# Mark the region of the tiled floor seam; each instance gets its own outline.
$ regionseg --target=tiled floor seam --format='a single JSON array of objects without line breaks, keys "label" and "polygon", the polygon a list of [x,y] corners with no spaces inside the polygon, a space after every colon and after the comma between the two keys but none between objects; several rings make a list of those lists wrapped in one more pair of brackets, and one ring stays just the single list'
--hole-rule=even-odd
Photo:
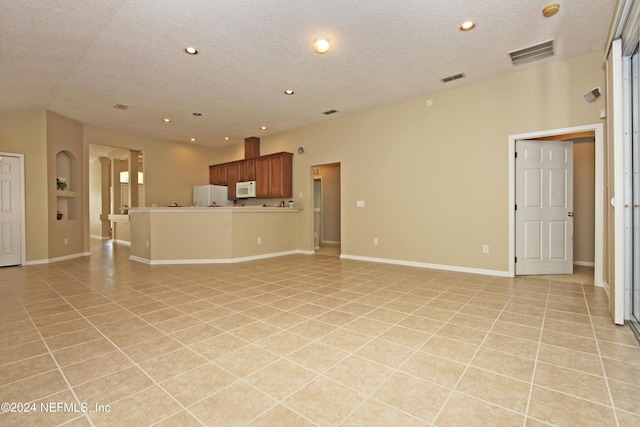
[{"label": "tiled floor seam", "polygon": [[615,403],[611,389],[607,372],[604,365],[603,356],[600,348],[600,344],[593,324],[593,320],[591,314],[591,309],[588,301],[584,292],[584,286],[583,289],[583,297],[585,301],[587,311],[589,316],[590,324],[593,336],[594,341],[596,346],[598,358],[599,359],[604,378],[609,399],[615,422],[618,427],[620,424]]},{"label": "tiled floor seam", "polygon": [[[370,340],[358,347],[350,353],[349,353],[344,357],[325,369],[324,371],[319,373],[312,379],[305,384],[299,387],[280,400],[279,403],[286,407],[288,409],[301,416],[314,424],[311,420],[309,420],[301,414],[296,411],[285,403],[286,399],[294,395],[298,391],[303,388],[315,381],[320,377],[324,377],[331,381],[335,382],[340,385],[348,388],[360,394],[364,394],[363,392],[352,387],[347,384],[344,384],[326,376],[326,373],[346,359],[351,356],[363,357],[356,354],[357,351],[365,346],[370,342],[375,339],[380,337],[384,332],[397,325],[401,321],[411,315],[411,313],[406,313],[399,321],[394,324],[391,324],[387,322],[383,322],[389,325],[385,330],[381,331],[375,336],[370,336]],[[384,402],[378,400],[372,397],[375,390],[371,393],[344,418],[341,423],[347,419],[356,411],[370,398],[378,401],[386,406],[390,406]],[[339,329],[350,330],[344,327],[359,319],[366,318],[366,314],[363,314],[344,325],[340,326],[330,325],[335,326],[335,330],[341,330]],[[323,344],[320,340],[324,337],[330,334],[330,333],[321,336],[313,340],[304,346],[295,351],[298,351],[307,347],[315,343],[319,343]],[[287,356],[283,356],[278,360],[285,359],[293,363],[306,369],[309,369],[304,366],[300,364],[293,360],[286,358],[295,352],[291,352]],[[251,374],[252,375],[261,371],[262,370],[267,368],[278,361],[275,361],[270,364]],[[394,407],[394,409],[404,412],[409,416],[415,419],[415,416],[400,409]],[[318,315],[309,319],[314,319],[322,315]],[[425,304],[415,309],[412,313],[416,311]],[[419,350],[413,349],[411,350],[415,350],[413,354]],[[370,361],[377,364],[379,363],[375,361]],[[259,345],[259,340],[255,345]],[[295,334],[299,336],[305,337],[302,335]],[[269,411],[267,410],[261,415]],[[371,307],[375,310],[377,308]],[[402,344],[392,343],[395,344],[400,345]],[[254,420],[259,418],[257,416]],[[338,309],[338,307],[332,310]],[[324,344],[326,345],[331,345],[329,344]],[[250,385],[253,387],[253,385],[249,384]],[[380,386],[382,386],[383,382]],[[338,348],[334,347],[339,350]],[[268,409],[271,410],[272,408]]]},{"label": "tiled floor seam", "polygon": [[[125,357],[136,367],[153,382],[154,385],[158,387],[168,396],[178,404],[182,409],[186,411],[192,416],[197,419],[193,413],[192,413],[180,402],[149,374],[118,345],[117,345],[101,330],[86,317],[74,307],[74,309],[84,320],[88,322],[110,343],[117,349],[117,351]],[[80,402],[73,386],[72,387],[57,360],[42,336],[41,337],[51,356],[54,360],[69,389],[79,404]],[[75,387],[88,383],[115,373],[120,371],[116,371],[93,379],[84,383],[76,385]],[[115,403],[128,398],[142,392],[142,390],[112,402]],[[85,415],[92,427],[94,425],[89,414],[85,412]],[[170,338],[173,338],[162,330],[158,330]],[[170,415],[171,417],[181,411],[180,410]],[[59,296],[62,298],[69,303],[64,296]],[[148,324],[153,327],[155,326],[145,321]],[[135,318],[140,316],[134,314]],[[129,368],[123,368],[121,371]],[[119,305],[116,301],[113,302]],[[37,327],[34,322],[34,327]],[[40,334],[39,329],[37,334]],[[121,306],[121,308],[127,309]]]},{"label": "tiled floor seam", "polygon": [[536,355],[534,360],[534,364],[530,381],[530,384],[525,412],[523,427],[526,427],[527,420],[530,416],[531,400],[533,392],[535,385],[535,378],[537,371],[539,359],[540,351],[542,344],[542,336],[544,332],[544,328],[545,324],[548,307],[548,302],[550,295],[549,289],[547,291],[547,297],[545,301],[545,305],[544,312],[542,318],[542,322],[540,328],[540,332],[536,351]]},{"label": "tiled floor seam", "polygon": [[[68,390],[73,396],[76,404],[81,405],[81,402],[63,370],[58,361],[55,357],[48,344],[45,340],[40,331],[34,322],[33,319],[26,309],[22,303],[21,304],[29,318],[32,323],[32,325],[35,329],[47,350],[49,355],[55,364],[58,372],[61,376],[67,386]],[[84,416],[92,427],[94,425],[88,414],[85,411]],[[47,397],[41,397],[39,400],[45,399]],[[58,390],[54,395],[60,392]]]},{"label": "tiled floor seam", "polygon": [[[475,350],[456,382],[435,416],[430,422],[435,426],[439,417],[455,392],[461,393],[456,390],[467,372],[472,365],[471,364],[487,339],[501,315],[505,312],[505,308],[514,296],[514,293],[512,292],[500,311],[500,312],[493,321],[491,326],[480,343]],[[525,413],[520,415],[524,415],[524,424],[525,426],[527,417]],[[493,406],[501,407],[493,402],[488,402]],[[448,322],[445,322],[441,328],[445,326]],[[529,399],[527,401],[527,408],[528,410]],[[461,309],[468,304],[467,302]],[[515,412],[517,411],[510,410],[510,412]],[[478,397],[471,396],[476,399]]]}]

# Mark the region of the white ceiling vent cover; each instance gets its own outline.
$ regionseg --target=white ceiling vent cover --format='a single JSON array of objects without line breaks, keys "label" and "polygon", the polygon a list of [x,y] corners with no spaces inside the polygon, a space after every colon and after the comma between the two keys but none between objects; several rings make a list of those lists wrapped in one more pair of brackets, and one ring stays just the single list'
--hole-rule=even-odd
[{"label": "white ceiling vent cover", "polygon": [[509,52],[509,55],[514,66],[538,60],[555,55],[555,38],[529,47]]}]

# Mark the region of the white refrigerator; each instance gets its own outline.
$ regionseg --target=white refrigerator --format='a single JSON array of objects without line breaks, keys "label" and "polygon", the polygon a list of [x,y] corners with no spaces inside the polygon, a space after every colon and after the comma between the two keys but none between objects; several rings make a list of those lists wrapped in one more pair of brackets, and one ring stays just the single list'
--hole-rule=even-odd
[{"label": "white refrigerator", "polygon": [[192,205],[200,207],[211,206],[215,202],[215,206],[227,206],[232,205],[233,202],[228,200],[228,190],[226,186],[210,185],[193,186],[193,201]]}]

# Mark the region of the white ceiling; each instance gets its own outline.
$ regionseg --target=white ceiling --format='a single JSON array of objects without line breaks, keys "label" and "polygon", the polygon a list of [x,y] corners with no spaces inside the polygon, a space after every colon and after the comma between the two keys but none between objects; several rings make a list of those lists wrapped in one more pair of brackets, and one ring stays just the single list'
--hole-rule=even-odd
[{"label": "white ceiling", "polygon": [[[262,136],[489,78],[551,61],[603,49],[615,8],[616,0],[557,0],[561,10],[555,17],[543,18],[541,10],[554,1],[536,0],[227,0],[9,0],[0,2],[0,109],[47,109],[89,125],[187,142],[194,136],[196,143],[214,147],[239,142],[249,136]],[[516,67],[511,64],[508,52],[551,39],[556,39],[556,57]],[[327,35],[332,45],[328,54],[318,55],[312,49],[312,42],[317,35]],[[475,30],[464,33],[457,28],[467,18],[478,22]],[[463,72],[467,78],[444,84],[440,78]],[[200,54],[191,57],[184,52],[186,46],[195,46]],[[126,111],[112,108],[116,103],[130,106]],[[282,94],[285,89],[295,89],[293,97]],[[338,113],[327,117],[323,111],[338,109]]]}]

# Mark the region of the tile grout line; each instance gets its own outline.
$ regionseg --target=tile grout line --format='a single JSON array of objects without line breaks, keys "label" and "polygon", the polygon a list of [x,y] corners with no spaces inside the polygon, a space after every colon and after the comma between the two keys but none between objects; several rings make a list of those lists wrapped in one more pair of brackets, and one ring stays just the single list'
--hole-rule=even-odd
[{"label": "tile grout line", "polygon": [[[333,287],[338,288],[345,285],[347,285],[351,282],[356,281],[359,283],[352,288],[360,288],[360,286],[365,286],[369,283],[375,284],[375,280],[371,279],[374,274],[368,274],[359,278],[360,273],[366,273],[362,268],[359,268],[357,273],[350,271],[348,279],[337,280],[333,276],[330,280],[330,283],[321,287],[317,287],[321,282],[311,280],[310,277],[313,277],[313,272],[306,275],[307,279],[302,279],[303,277],[300,273],[300,271],[296,271],[296,273],[290,279],[293,283],[297,280],[304,280],[301,286],[297,287],[299,293],[309,292],[313,292],[322,291],[317,293],[318,298],[330,298],[334,297],[334,293],[328,293],[324,292],[322,288],[326,287],[331,288]],[[254,295],[249,292],[249,288],[245,287],[244,289],[238,287],[243,280],[252,280],[252,278],[260,279],[259,278],[256,273],[251,276],[253,277],[246,276],[242,276],[240,279],[236,278],[234,282],[227,285],[224,285],[226,289],[230,291],[225,293],[227,295],[232,295],[238,297],[238,301],[243,300],[250,300],[259,304],[260,307],[264,306],[268,306],[269,304],[260,302],[258,298]],[[258,324],[258,323],[270,325],[272,327],[277,328],[277,332],[260,338],[260,340],[256,340],[251,336],[247,336],[247,339],[241,337],[244,335],[238,335],[238,338],[242,340],[249,345],[256,345],[261,348],[262,348],[258,343],[261,341],[281,332],[288,331],[295,334],[295,333],[276,324],[267,323],[266,319],[271,316],[263,316],[260,312],[256,312],[251,314],[246,314],[252,318],[252,322],[250,324],[238,326],[236,329],[253,324]],[[189,286],[188,290],[184,291],[184,294],[190,296],[196,300],[200,300],[210,302],[212,300],[204,298],[204,294],[199,292],[200,291],[196,288],[201,286],[210,288],[211,289],[215,289],[215,285],[203,283],[205,279],[206,274],[199,274],[188,275],[190,276],[185,279],[185,283],[189,282],[194,286]],[[157,278],[159,284],[165,284],[162,286],[166,286],[167,281],[166,277],[161,279],[160,280],[161,275],[167,276],[171,275],[175,276],[174,270],[163,269],[161,270],[156,270],[160,274],[154,275],[153,282]],[[162,337],[167,337],[180,343],[183,348],[189,349],[197,354],[202,356],[199,352],[195,351],[191,346],[195,343],[187,344],[188,341],[183,342],[179,340],[163,330],[160,330]],[[195,317],[199,324],[207,324],[213,326],[209,321],[202,320],[198,317],[194,316],[197,312],[188,311],[183,308],[177,308],[177,306],[169,305],[170,307],[175,308],[182,313],[191,317]],[[326,312],[323,313],[329,313],[333,311],[343,311],[339,308],[342,307],[347,303],[345,303],[339,306],[334,306],[332,300],[327,300],[325,304],[320,304]],[[158,297],[154,297],[152,293],[145,292],[150,289],[148,286],[146,287],[139,287],[131,288],[131,290],[135,291],[138,295],[145,296],[157,301]],[[313,381],[320,376],[323,376],[328,379],[336,382],[347,387],[351,387],[346,384],[336,380],[333,380],[330,376],[329,378],[327,374],[332,367],[327,368],[322,370],[322,374],[316,376],[309,382]],[[159,329],[155,326],[157,322],[152,323],[143,319],[142,315],[147,313],[136,314],[141,310],[136,310],[132,311],[127,308],[123,308],[123,309],[133,313],[137,318],[141,318],[147,324],[154,327],[154,329]],[[388,318],[382,321],[382,322],[391,324],[391,326],[384,330],[387,330],[399,324],[402,320],[407,318],[412,313],[406,313],[400,320],[395,320],[394,323],[389,322]],[[404,345],[400,343],[400,341],[396,343],[395,341],[384,338],[382,336],[385,332],[379,332],[377,336],[368,340],[367,343],[374,339],[379,339],[387,341],[393,344]],[[343,328],[346,324],[331,322],[326,322],[329,325],[333,328],[330,333],[340,329],[347,330]],[[392,301],[402,301],[404,296],[404,302],[408,302],[406,296],[411,292],[405,289],[401,295],[394,297]],[[374,310],[386,308],[381,305],[372,307],[372,309],[368,313],[358,314],[352,311],[351,314],[355,314],[359,317],[355,317],[352,321],[366,316],[364,315],[370,313]],[[335,348],[330,344],[319,341],[328,334],[323,334],[325,335],[315,337],[313,340],[305,344],[305,346],[314,343],[321,343],[329,346]],[[315,314],[311,313],[313,317],[309,317],[306,314],[304,322],[314,319],[320,322],[325,323],[326,319],[319,320],[319,317],[323,314]],[[395,282],[394,283],[386,284],[382,281],[377,283],[381,288],[377,290],[388,289],[392,289]],[[378,272],[382,273],[382,276],[385,277],[392,275],[394,270],[384,269],[382,270],[376,270],[376,274]],[[267,282],[259,284],[262,292],[270,292],[273,290],[268,288]],[[488,334],[492,331],[497,328],[496,323],[499,317],[493,320],[492,326],[488,329],[486,333]],[[350,357],[351,355],[359,357],[362,357],[354,354],[359,350],[357,349],[347,351],[345,357]],[[467,367],[465,368],[465,372],[470,367],[474,357],[477,357],[478,351],[476,348],[476,351],[469,362],[467,362]],[[386,407],[394,408],[396,410],[402,411],[399,407],[393,406],[381,401],[378,401]],[[282,359],[288,360],[287,358],[288,354],[284,356],[280,356],[278,353],[274,355],[278,358],[272,364]],[[167,416],[159,421],[155,421],[156,423],[160,423],[170,418],[178,412],[176,412]],[[234,312],[234,314],[238,314],[246,312],[251,309],[240,308],[240,310]],[[446,280],[447,285],[449,290],[451,288],[450,277],[443,276]],[[538,348],[536,354],[536,362],[537,364],[537,359],[541,346],[541,342],[539,338],[538,343]],[[459,323],[460,326],[474,327],[472,326],[468,326],[466,321],[471,319],[464,319],[460,318],[465,322]],[[94,287],[88,287],[93,292],[99,293],[101,295],[107,295],[102,293]],[[420,349],[420,347],[412,347],[412,355],[416,354]],[[252,385],[247,383],[244,379],[244,377],[240,379],[236,377],[236,381],[245,383],[254,388]],[[228,331],[225,329],[221,329],[220,332],[224,333],[228,333],[231,335],[236,336],[232,331]],[[257,416],[254,420],[259,418],[262,415],[267,412],[271,409],[277,405],[274,405],[261,414]],[[173,291],[181,292],[181,289],[177,287],[169,288]],[[160,386],[160,384],[152,379],[153,383],[159,386],[163,389],[165,393],[170,394]],[[139,269],[133,272],[137,275],[143,274]],[[509,296],[509,300],[513,301],[515,295],[513,293]],[[279,307],[277,308],[283,311],[280,312],[284,313],[289,311],[293,311],[291,309],[283,310]],[[482,283],[482,289],[486,289],[488,283]],[[546,311],[548,307],[545,304],[545,318],[547,318],[548,311]],[[107,297],[109,301],[111,301],[118,304],[118,307],[123,307],[112,299]],[[283,294],[281,295],[275,293],[272,295],[277,295],[281,297],[281,299],[287,296]],[[184,331],[190,328],[192,326],[187,326],[189,327],[179,329],[179,331]],[[450,317],[445,324],[453,322],[452,317]],[[214,363],[212,359],[205,357],[205,358],[209,363],[213,362]],[[271,365],[267,365],[255,372],[258,372],[263,369],[267,369],[266,368]],[[232,275],[226,271],[224,273],[225,277]],[[366,295],[372,294],[377,291],[374,290],[367,293]],[[193,370],[197,369],[197,367],[190,369],[184,372],[189,372]],[[506,312],[505,305],[500,313]],[[461,314],[461,308],[454,313]],[[594,325],[590,316],[591,325],[593,330]],[[290,407],[288,409],[301,416],[303,415],[293,411]],[[470,300],[464,305],[472,305]],[[377,317],[372,317],[371,319],[380,321]],[[420,329],[413,329],[412,327],[408,327],[412,330],[420,331]],[[392,300],[388,300],[385,304],[388,305]],[[390,309],[394,311],[401,306]],[[341,361],[337,361],[333,366],[337,364],[341,363]],[[30,318],[32,327],[34,323],[31,318]],[[92,322],[88,322],[94,326],[92,327],[97,328]],[[293,351],[295,352],[304,347],[304,346]],[[59,288],[62,292],[67,289]],[[138,366],[140,365],[134,362],[134,366]],[[193,414],[189,412],[185,413],[193,416]],[[126,273],[131,274],[132,269]],[[116,346],[117,349],[122,350],[119,346]],[[350,291],[351,287],[344,290]],[[412,311],[413,314],[419,307]],[[171,331],[174,336],[176,331]],[[422,307],[427,303],[423,303],[420,307]],[[492,405],[496,405],[490,402],[486,402]],[[434,336],[431,334],[429,338],[430,339]],[[458,280],[464,280],[459,277],[458,276]],[[124,286],[129,286],[130,282],[127,282],[128,284]],[[549,296],[547,294],[547,301],[549,300]],[[466,314],[469,316],[473,316],[473,314]],[[351,415],[348,415],[344,418],[346,419]],[[312,300],[307,303],[314,303]],[[270,352],[267,348],[263,348],[267,351]],[[65,296],[70,293],[65,292]],[[184,374],[183,372],[175,376]],[[358,408],[354,409],[353,408],[352,413]],[[379,362],[372,361],[372,363],[377,363]],[[405,361],[402,365],[406,364],[406,359]],[[297,391],[295,391],[288,395],[295,393]],[[278,270],[282,271],[283,267]],[[436,353],[434,356],[439,357]],[[197,421],[199,418],[194,417]],[[264,266],[260,265],[259,267],[261,268]],[[81,301],[85,301],[84,297]],[[487,306],[487,308],[491,308],[491,306]],[[210,396],[216,392],[209,394]],[[87,309],[82,311],[87,312]],[[81,317],[86,318],[86,315]],[[50,356],[53,353],[50,351]],[[366,395],[368,394],[365,392],[363,393]],[[39,331],[38,327],[35,328]],[[485,335],[485,340],[482,341],[485,342],[486,337]],[[409,375],[415,376],[411,374],[406,374]],[[85,274],[82,271],[81,274]],[[346,296],[349,294],[343,294]],[[499,331],[494,333],[500,333]],[[41,339],[43,339],[40,333]],[[601,359],[600,359],[602,364],[602,357]],[[405,410],[403,412],[407,414]],[[409,358],[412,356],[410,354]],[[302,386],[303,388],[306,384]],[[353,389],[355,391],[359,390]],[[304,419],[308,418],[303,417]],[[443,291],[439,291],[442,293]],[[203,340],[197,341],[199,342]],[[497,406],[502,407],[498,405]]]},{"label": "tile grout line", "polygon": [[[460,392],[456,390],[466,373],[472,365],[471,364],[484,344],[501,316],[505,311],[506,307],[513,298],[518,286],[517,284],[515,289],[511,292],[508,299],[504,304],[497,317],[493,321],[491,326],[487,331],[482,341],[477,346],[473,354],[467,363],[463,371],[456,382],[451,388],[450,392],[437,413],[432,422],[434,426],[439,417],[455,392]],[[500,408],[507,409],[508,411],[523,415],[523,414],[513,410],[505,408],[492,402],[488,402],[491,406],[495,406]],[[487,285],[483,285],[481,290],[487,287]],[[526,424],[526,414],[524,414],[524,420]],[[471,397],[480,400],[474,396]],[[465,306],[470,304],[468,302]],[[462,393],[466,395],[468,393]]]},{"label": "tile grout line", "polygon": [[[343,325],[326,324],[335,327],[335,330],[319,337],[306,344],[297,350],[298,351],[315,343],[318,343],[332,347],[338,350],[343,351],[342,349],[320,342],[321,339],[338,330],[345,330],[356,333],[362,334],[364,333],[344,328],[349,324],[363,318],[370,320],[374,320],[383,323],[387,323],[389,326],[383,331],[374,336],[366,335],[371,338],[365,343],[361,345],[352,351],[322,372],[318,373],[315,377],[293,391],[279,401],[283,406],[306,419],[308,419],[301,414],[300,414],[294,409],[285,404],[284,401],[300,390],[309,385],[313,382],[322,377],[337,384],[350,389],[358,393],[366,396],[364,400],[359,404],[348,414],[344,418],[341,423],[345,421],[352,414],[367,401],[367,398],[371,398],[379,402],[379,401],[371,396],[372,393],[367,394],[348,385],[338,381],[326,375],[327,372],[338,365],[349,357],[353,356],[363,358],[364,360],[368,360],[378,365],[379,363],[363,357],[356,354],[356,351],[364,347],[372,341],[376,339],[381,339],[395,345],[400,345],[405,348],[406,346],[385,340],[379,337],[384,333],[395,326],[401,321],[407,318],[413,313],[423,307],[427,303],[424,303],[409,313],[407,313],[399,320],[396,323],[392,324],[374,319],[366,318],[366,315],[374,311],[383,307],[383,306],[376,307],[371,305],[372,309],[365,313],[358,315],[354,319]],[[305,369],[310,369],[294,361],[287,358],[295,352],[295,351],[283,356],[282,355],[280,360],[284,359]],[[349,303],[351,301],[345,301],[345,303],[339,306],[332,308],[326,307],[329,312],[339,310],[339,308]],[[389,301],[394,301],[403,296],[408,294],[411,291],[407,291]],[[413,415],[399,408],[393,407],[394,408],[401,411],[414,418],[419,419]],[[361,298],[378,292],[381,289],[376,289],[369,293],[362,296]],[[272,363],[251,374],[251,376],[263,369],[277,362]],[[313,320],[322,315],[320,314],[310,318],[303,323],[309,320]],[[284,330],[307,339],[306,337],[290,331],[288,329]],[[262,415],[272,408],[270,408],[253,419],[257,419]],[[390,406],[384,402],[381,402],[386,406]],[[392,308],[387,310],[395,311]],[[318,321],[325,324],[327,322]],[[312,301],[307,303],[314,303]],[[431,300],[436,297],[432,297]]]},{"label": "tile grout line", "polygon": [[[71,385],[67,377],[54,354],[46,341],[42,335],[38,327],[33,320],[31,315],[26,308],[23,302],[21,300],[20,303],[23,309],[27,314],[32,325],[36,330],[41,340],[46,348],[49,355],[55,364],[59,373],[62,377],[68,388],[75,400],[78,405],[82,404],[81,403],[75,391]],[[83,416],[89,423],[93,427],[94,425],[92,421],[87,412],[83,412]],[[51,287],[49,283],[45,280],[46,285],[55,292],[59,295],[57,291]],[[81,417],[77,417],[73,419],[78,419]],[[47,395],[41,399],[48,397]]]},{"label": "tile grout line", "polygon": [[[447,388],[427,380],[425,380],[409,373],[400,372],[401,367],[405,365],[407,361],[417,354],[421,350],[418,348],[413,348],[407,347],[412,350],[411,355],[407,357],[407,359],[397,367],[392,369],[393,372],[371,392],[369,393],[368,398],[384,405],[390,407],[407,414],[413,418],[420,420],[423,420],[421,418],[404,410],[403,409],[389,404],[373,396],[377,390],[381,389],[389,380],[391,377],[399,372],[415,378],[421,381],[426,381],[439,387]],[[399,326],[399,322],[400,322],[424,307],[430,302],[441,296],[451,289],[462,280],[464,280],[464,276],[455,283],[447,285],[446,289],[441,290],[438,294],[430,298],[428,302],[423,303],[420,307],[417,308],[397,322],[393,326]],[[453,314],[434,332],[431,335],[425,342],[425,344],[455,316],[455,314]],[[346,421],[350,415],[351,415],[366,402],[366,399],[355,407],[345,418],[342,422]],[[455,313],[459,313],[460,309],[468,304],[467,302],[459,309]],[[404,346],[404,345],[385,340],[394,344]],[[410,329],[418,331],[417,329],[409,328]],[[371,362],[378,363],[375,360]],[[477,291],[476,295],[481,291]],[[406,295],[408,292],[402,295]],[[371,360],[366,358],[365,358],[367,360]]]},{"label": "tile grout line", "polygon": [[[123,350],[120,346],[115,343],[87,317],[79,311],[79,310],[54,288],[47,283],[47,285],[67,303],[72,307],[74,311],[86,321],[111,344],[117,349],[117,351],[125,357],[157,386],[184,410],[185,410],[197,420],[201,421],[193,414],[159,383],[152,377],[135,361],[127,354]],[[79,401],[74,389],[70,384],[67,378],[54,355],[49,349],[48,345],[45,340],[46,346],[64,378],[77,401]],[[116,403],[149,389],[151,386],[116,400],[111,403]],[[77,386],[94,381],[124,370],[129,368],[122,369],[102,376],[80,384]],[[129,310],[111,298],[104,296],[108,299],[125,310]],[[94,425],[89,415],[85,414],[92,426]],[[170,338],[173,338],[160,329],[159,331]],[[90,289],[92,288],[78,280],[81,284]],[[169,415],[168,418],[180,412],[178,411]],[[151,326],[155,328],[155,326],[141,319]],[[34,323],[34,325],[40,335],[40,331]],[[139,318],[138,315],[132,312],[134,316]],[[95,358],[90,358],[85,360],[90,360]],[[206,424],[200,423],[204,426]]]},{"label": "tile grout line", "polygon": [[527,402],[525,410],[525,415],[523,423],[523,427],[526,427],[528,418],[530,418],[529,414],[531,405],[531,400],[533,395],[533,391],[535,384],[535,377],[537,373],[537,369],[539,358],[540,351],[542,344],[542,337],[544,332],[544,328],[546,320],[549,300],[551,292],[551,286],[550,283],[547,287],[547,295],[546,295],[544,311],[542,318],[542,322],[540,328],[540,333],[538,339],[538,343],[536,351],[536,355],[534,360],[534,364],[531,376]]},{"label": "tile grout line", "polygon": [[597,351],[598,357],[603,374],[605,383],[613,414],[616,426],[621,426],[619,421],[615,403],[611,390],[608,376],[604,364],[603,356],[600,348],[600,344],[593,324],[593,320],[589,303],[584,291],[584,287],[585,286],[581,285],[582,292],[586,307],[589,317],[590,325]]}]

